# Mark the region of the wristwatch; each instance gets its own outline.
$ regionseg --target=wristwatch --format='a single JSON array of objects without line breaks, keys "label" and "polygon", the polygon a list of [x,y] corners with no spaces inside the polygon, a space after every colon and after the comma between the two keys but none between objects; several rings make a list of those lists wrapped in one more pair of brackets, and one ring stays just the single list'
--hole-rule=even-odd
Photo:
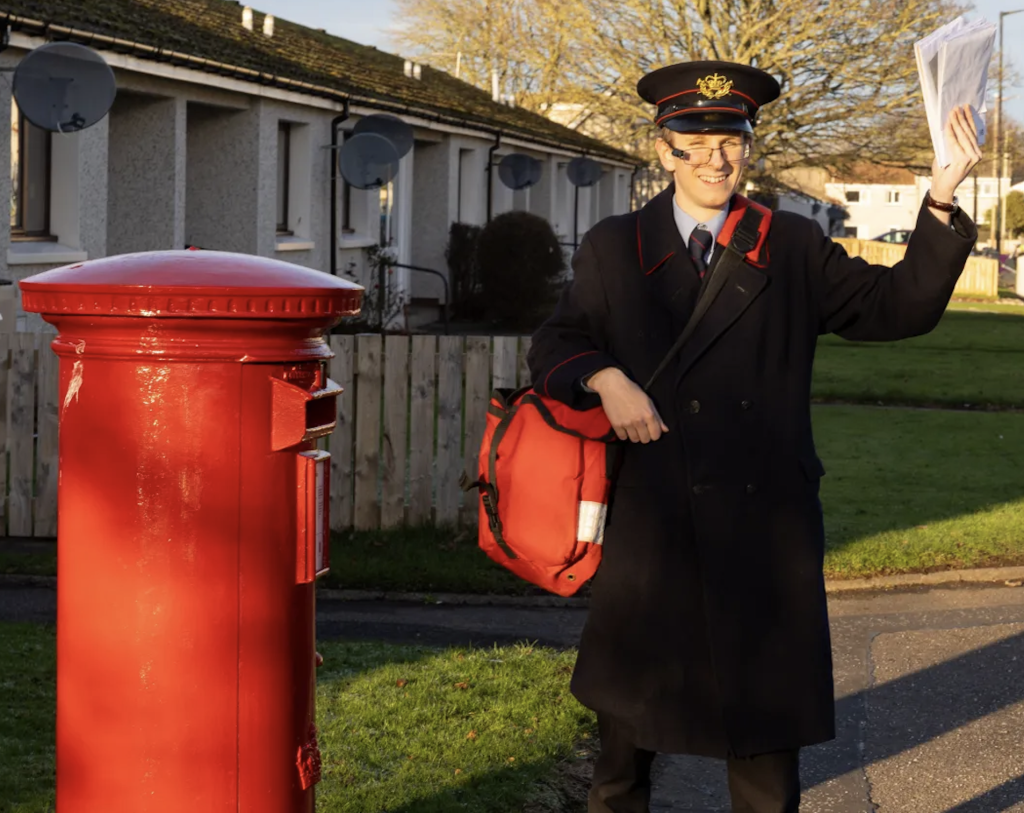
[{"label": "wristwatch", "polygon": [[942,203],[935,200],[931,197],[930,189],[925,193],[924,202],[925,206],[955,215],[959,210],[958,198],[954,195],[952,203]]}]

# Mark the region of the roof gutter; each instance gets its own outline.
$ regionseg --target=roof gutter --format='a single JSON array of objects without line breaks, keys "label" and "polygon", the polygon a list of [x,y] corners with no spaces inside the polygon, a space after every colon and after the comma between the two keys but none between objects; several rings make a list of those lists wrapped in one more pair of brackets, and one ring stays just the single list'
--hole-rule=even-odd
[{"label": "roof gutter", "polygon": [[[25,17],[0,11],[0,19],[17,28],[34,29],[44,34],[57,34],[67,39],[109,46],[110,50],[132,52],[142,57],[159,61],[191,65],[210,73],[226,74],[262,85],[270,85],[301,93],[323,97],[342,104],[358,103],[387,112],[407,114],[438,123],[442,123],[491,134],[495,131],[494,125],[420,109],[404,104],[382,101],[372,97],[344,92],[324,86],[267,73],[119,38]],[[504,125],[504,129],[538,145],[572,151],[581,151],[585,148],[536,136],[516,127]],[[605,159],[632,164],[627,160],[604,155]]]}]

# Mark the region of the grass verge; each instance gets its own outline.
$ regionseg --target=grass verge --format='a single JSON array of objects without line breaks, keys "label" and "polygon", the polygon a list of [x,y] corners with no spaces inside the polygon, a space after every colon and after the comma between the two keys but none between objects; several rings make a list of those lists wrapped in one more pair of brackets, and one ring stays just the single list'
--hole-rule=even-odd
[{"label": "grass verge", "polygon": [[[567,692],[574,654],[525,645],[490,649],[433,649],[369,643],[322,642],[318,647],[326,661],[318,673],[318,723],[323,761],[323,778],[317,789],[317,813],[450,813],[453,809],[496,813],[565,813],[584,809],[590,751],[585,744],[596,737],[593,716]],[[0,805],[0,813],[51,813],[54,801],[54,630],[36,625],[0,624]]]},{"label": "grass verge", "polygon": [[331,572],[319,581],[325,587],[352,589],[422,592],[464,592],[512,595],[538,595],[542,593],[489,559],[478,547],[476,530],[426,526],[383,531],[341,532],[332,535]]},{"label": "grass verge", "polygon": [[2,623],[0,627],[0,813],[48,813],[55,808],[55,694],[56,661],[54,628],[35,625]]},{"label": "grass verge", "polygon": [[822,481],[821,498],[824,506],[827,542],[825,572],[832,579],[1024,562],[1024,463],[1018,451],[1024,447],[1024,413],[980,413],[835,406],[821,406],[814,409],[815,436],[828,473]]},{"label": "grass verge", "polygon": [[1015,315],[987,312],[949,311],[935,330],[927,335],[898,342],[849,342],[835,336],[821,337],[816,355],[812,394],[817,401],[985,409],[1024,408],[1024,317],[1024,308],[1016,307]]},{"label": "grass verge", "polygon": [[[54,543],[52,552],[34,553],[8,552],[0,549],[0,574],[38,575],[47,576],[56,575],[56,547]],[[0,541],[0,547],[4,544]]]}]

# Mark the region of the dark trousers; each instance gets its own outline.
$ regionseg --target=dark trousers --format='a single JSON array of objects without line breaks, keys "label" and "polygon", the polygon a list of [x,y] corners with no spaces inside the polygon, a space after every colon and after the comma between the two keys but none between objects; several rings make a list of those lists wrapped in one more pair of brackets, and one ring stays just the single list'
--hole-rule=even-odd
[{"label": "dark trousers", "polygon": [[[656,753],[634,747],[621,727],[599,715],[600,753],[595,765],[592,784],[588,799],[588,813],[648,813],[651,794],[650,770]],[[797,750],[764,754],[749,758],[727,758],[727,773],[733,813],[799,813],[800,785]]]}]

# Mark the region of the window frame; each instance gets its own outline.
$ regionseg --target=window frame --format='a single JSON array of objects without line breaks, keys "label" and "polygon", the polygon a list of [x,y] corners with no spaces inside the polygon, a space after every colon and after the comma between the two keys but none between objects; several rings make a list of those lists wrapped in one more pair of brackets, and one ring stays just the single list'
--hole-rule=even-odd
[{"label": "window frame", "polygon": [[[278,122],[278,187],[277,192],[278,198],[275,202],[276,235],[279,237],[284,236],[293,236],[293,230],[289,228],[291,181],[292,139],[292,123],[283,120]],[[281,154],[282,134],[284,134],[284,155]],[[283,195],[283,217],[280,209],[281,205],[280,199]],[[283,178],[281,176],[283,165]]]},{"label": "window frame", "polygon": [[[12,152],[17,149],[17,179],[16,184],[17,194],[16,211],[21,224],[12,221],[10,225],[11,240],[21,242],[56,242],[52,230],[53,133],[33,126],[12,100],[17,116],[17,144],[11,144]],[[29,162],[37,160],[29,150],[28,127],[32,126],[43,134],[43,157],[45,178],[43,182],[43,207],[44,215],[42,228],[31,230],[24,226],[25,211],[27,207],[28,186],[25,181],[29,168]],[[11,202],[15,203],[16,198],[12,187]],[[12,184],[16,183],[12,172]]]}]

